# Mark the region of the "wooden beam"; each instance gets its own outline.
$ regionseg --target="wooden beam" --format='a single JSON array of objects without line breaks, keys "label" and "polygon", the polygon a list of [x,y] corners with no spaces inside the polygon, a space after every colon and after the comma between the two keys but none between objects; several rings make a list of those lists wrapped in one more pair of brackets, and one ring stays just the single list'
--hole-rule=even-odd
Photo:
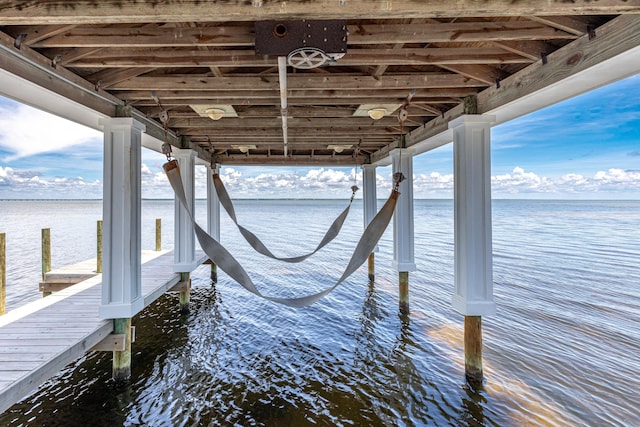
[{"label": "wooden beam", "polygon": [[[366,126],[356,126],[336,128],[316,127],[294,128],[289,127],[289,134],[292,138],[299,137],[303,137],[308,134],[327,135],[355,135],[359,136],[364,134],[371,135],[395,135],[401,133],[395,128],[374,127]],[[209,136],[213,138],[224,135],[234,135],[238,138],[255,138],[257,142],[262,137],[281,135],[281,128],[276,126],[267,128],[251,128],[245,129],[233,127],[227,128],[185,128],[179,132],[184,135],[195,136]],[[280,133],[277,132],[280,128]]]},{"label": "wooden beam", "polygon": [[508,74],[494,67],[487,65],[477,65],[455,64],[440,64],[439,67],[459,74],[472,79],[484,82],[488,86],[495,84],[499,80],[505,78]]},{"label": "wooden beam", "polygon": [[[388,44],[454,42],[476,42],[506,40],[527,40],[576,39],[575,31],[567,32],[541,23],[530,21],[507,21],[497,22],[488,21],[484,22],[426,23],[402,24],[364,24],[348,26],[349,35],[348,40],[350,46]],[[196,46],[205,47],[254,46],[255,38],[252,25],[187,28],[172,28],[158,25],[154,26],[148,25],[144,27],[78,27],[32,43],[32,47],[43,48],[78,47],[124,47],[131,48],[190,47]]]},{"label": "wooden beam", "polygon": [[[287,80],[288,90],[303,90],[350,89],[371,90],[404,88],[408,89],[429,88],[479,87],[486,86],[485,83],[456,74],[434,73],[427,73],[419,75],[387,75],[378,77],[368,76],[347,76],[299,74],[290,75]],[[233,90],[250,92],[257,90],[279,90],[278,76],[271,75],[259,77],[210,77],[194,75],[162,76],[162,78],[147,76],[138,77],[113,85],[112,90],[191,90],[195,91],[210,90]]]},{"label": "wooden beam", "polygon": [[535,61],[540,59],[543,53],[549,54],[558,48],[544,41],[495,41],[489,43],[493,45]]},{"label": "wooden beam", "polygon": [[[207,89],[199,91],[194,90],[170,89],[155,90],[156,95],[164,105],[219,104],[246,105],[279,105],[278,91],[273,89],[259,89],[249,90],[245,88],[240,91]],[[337,105],[371,103],[379,102],[384,103],[392,103],[397,99],[402,103],[410,92],[409,88],[380,88],[373,91],[366,87],[347,90],[328,87],[323,90],[289,89],[287,96],[294,102],[300,102],[305,105],[320,104],[326,104],[328,100]],[[457,88],[437,88],[417,89],[412,102],[446,103],[456,102],[455,98],[460,98],[477,92],[476,87],[461,87]],[[122,99],[137,105],[157,105],[151,97],[151,89],[145,90],[132,90],[118,91],[117,95]]]},{"label": "wooden beam", "polygon": [[89,351],[125,351],[126,335],[124,334],[110,334],[101,341],[91,348]]},{"label": "wooden beam", "polygon": [[115,84],[147,73],[155,70],[155,68],[147,67],[142,67],[140,68],[131,68],[123,69],[119,68],[113,69],[105,69],[95,73],[87,77],[87,80],[94,82],[100,87],[106,89]]},{"label": "wooden beam", "polygon": [[100,51],[105,48],[64,48],[60,49],[55,49],[47,50],[47,54],[49,58],[61,57],[60,66],[66,66],[71,63],[86,56],[88,56]]},{"label": "wooden beam", "polygon": [[[225,148],[238,144],[239,136],[235,136],[231,133],[217,133],[213,132],[209,133],[204,132],[201,136],[193,135],[192,138],[193,143],[198,143],[204,148],[214,147],[214,149]],[[307,145],[307,148],[317,148],[335,143],[337,133],[331,134],[308,135],[302,134],[290,138],[290,142],[294,147],[298,144]],[[394,138],[396,134],[375,134],[358,133],[354,134],[343,134],[342,137],[357,142],[362,141],[361,147],[375,147],[379,145],[384,145]],[[282,143],[282,136],[275,133],[262,136],[259,140],[254,140],[251,144],[256,144],[261,147],[270,147],[274,144],[278,145]]]},{"label": "wooden beam", "polygon": [[[86,56],[66,65],[76,68],[115,67],[123,68],[134,67],[168,67],[172,68],[189,67],[256,67],[273,66],[277,64],[277,57],[257,55],[251,50],[232,50],[196,51],[180,49],[170,49],[154,50],[135,48],[105,48],[92,55]],[[529,59],[500,48],[490,47],[475,47],[473,48],[415,48],[393,49],[350,49],[347,55],[337,61],[333,67],[338,66],[399,65],[477,64],[486,64],[531,63]]]},{"label": "wooden beam", "polygon": [[[281,121],[277,118],[224,118],[214,121],[206,117],[198,117],[196,118],[178,118],[170,119],[169,126],[174,130],[182,128],[208,128],[214,132],[218,129],[237,129],[266,128],[281,128]],[[378,120],[374,120],[368,117],[343,117],[321,118],[295,117],[291,116],[288,120],[288,128],[323,128],[330,129],[334,128],[358,126],[369,128],[376,128],[394,126],[398,126],[398,121],[396,117],[392,116],[388,116]]]},{"label": "wooden beam", "polygon": [[4,1],[0,11],[4,24],[24,25],[37,24],[63,24],[67,23],[88,24],[156,22],[215,22],[296,19],[343,19],[347,17],[354,19],[371,19],[461,17],[540,15],[605,14],[637,13],[640,8],[637,0],[602,0],[595,2],[588,0],[578,0],[550,4],[548,0],[526,0],[515,3],[511,0],[496,0],[481,2],[474,0],[462,0],[454,2],[447,0],[434,0],[427,2],[417,2],[413,0],[373,0],[365,2],[348,1],[340,3],[327,0],[293,0],[285,2],[262,2],[258,8],[251,2],[221,2],[211,3],[192,0],[178,0],[165,3],[160,7],[153,1],[116,0],[100,1],[76,0],[61,2],[36,2],[24,0]]},{"label": "wooden beam", "polygon": [[[374,76],[382,76],[386,71],[390,64],[380,64],[379,63],[372,74]],[[405,43],[398,42],[398,43],[393,44],[392,49],[395,50],[400,49],[404,47]],[[404,20],[403,24],[411,24],[414,20],[410,19],[405,21]]]},{"label": "wooden beam", "polygon": [[[239,98],[239,94],[234,98],[200,97],[196,96],[194,91],[194,96],[187,98],[160,98],[164,107],[168,109],[177,108],[182,108],[186,105],[201,105],[224,104],[231,104],[235,107],[246,107],[275,105],[279,102],[280,98],[275,96],[267,98]],[[368,103],[388,103],[393,102],[402,103],[407,97],[388,97],[383,93],[376,96],[368,97],[361,96],[345,98],[332,98],[327,95],[322,97],[306,98],[290,98],[288,102],[289,106],[306,106],[310,105],[319,106],[342,106],[346,105],[351,106]],[[454,104],[460,102],[460,98],[477,93],[477,90],[470,89],[465,91],[455,98],[450,98],[436,97],[432,98],[426,97],[417,99],[415,97],[411,102],[417,102],[433,104]],[[146,111],[156,108],[156,103],[151,100],[129,100],[128,104]],[[127,97],[123,97],[126,101]]]},{"label": "wooden beam", "polygon": [[14,38],[21,34],[26,34],[25,45],[29,46],[56,35],[73,29],[76,25],[47,25],[43,26],[17,26],[7,27],[5,31]]},{"label": "wooden beam", "polygon": [[308,154],[299,155],[291,154],[287,157],[284,157],[281,151],[279,154],[265,155],[244,154],[232,155],[219,155],[215,157],[215,162],[224,165],[253,165],[308,166],[352,166],[364,164],[367,162],[366,156],[360,156],[354,157],[350,155],[346,156],[332,155],[317,155],[311,156]]},{"label": "wooden beam", "polygon": [[547,17],[529,16],[527,18],[532,20],[577,36],[582,36],[588,32],[588,23],[578,18],[568,16],[556,17]]}]

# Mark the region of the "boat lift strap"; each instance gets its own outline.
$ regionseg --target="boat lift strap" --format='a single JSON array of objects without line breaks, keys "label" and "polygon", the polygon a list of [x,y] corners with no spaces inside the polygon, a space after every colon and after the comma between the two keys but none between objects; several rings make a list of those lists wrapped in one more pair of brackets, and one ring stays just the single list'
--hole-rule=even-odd
[{"label": "boat lift strap", "polygon": [[298,263],[303,261],[317,252],[333,240],[339,233],[349,213],[356,192],[358,188],[354,185],[352,188],[352,194],[348,205],[340,215],[333,222],[321,241],[313,251],[307,254],[293,257],[279,257],[273,254],[256,235],[238,223],[233,204],[219,175],[215,172],[213,175],[213,181],[220,203],[239,230],[242,235],[250,246],[259,253],[270,258],[289,263]]},{"label": "boat lift strap", "polygon": [[256,287],[247,273],[237,260],[217,240],[212,237],[196,223],[193,215],[188,207],[177,161],[173,160],[165,163],[163,167],[177,198],[185,209],[193,224],[196,236],[203,250],[207,255],[218,267],[250,292],[265,299],[291,307],[300,308],[314,303],[328,294],[361,266],[372,252],[389,224],[393,215],[399,194],[396,182],[389,198],[385,203],[366,228],[356,246],[349,262],[342,275],[335,284],[320,292],[302,297],[288,298],[273,297],[262,294]]}]

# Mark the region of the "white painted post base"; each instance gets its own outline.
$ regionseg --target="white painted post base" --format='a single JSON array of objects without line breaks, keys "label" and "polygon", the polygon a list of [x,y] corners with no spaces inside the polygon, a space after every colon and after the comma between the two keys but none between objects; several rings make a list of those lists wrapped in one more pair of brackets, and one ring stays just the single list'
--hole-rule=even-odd
[{"label": "white painted post base", "polygon": [[491,124],[495,121],[493,116],[477,115],[464,115],[449,123],[449,127],[453,130],[454,166],[454,189],[455,291],[452,304],[457,311],[466,316],[480,316],[495,314],[495,303],[493,297],[492,258],[490,131]]}]

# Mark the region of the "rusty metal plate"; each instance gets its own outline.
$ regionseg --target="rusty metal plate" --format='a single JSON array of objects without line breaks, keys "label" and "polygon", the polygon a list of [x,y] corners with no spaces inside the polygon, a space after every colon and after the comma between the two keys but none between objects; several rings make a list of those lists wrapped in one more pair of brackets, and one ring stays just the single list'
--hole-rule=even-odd
[{"label": "rusty metal plate", "polygon": [[346,20],[316,20],[286,21],[259,21],[255,23],[255,48],[256,54],[265,55],[286,56],[293,50],[306,47],[312,47],[320,49],[327,53],[347,53],[347,31]]}]

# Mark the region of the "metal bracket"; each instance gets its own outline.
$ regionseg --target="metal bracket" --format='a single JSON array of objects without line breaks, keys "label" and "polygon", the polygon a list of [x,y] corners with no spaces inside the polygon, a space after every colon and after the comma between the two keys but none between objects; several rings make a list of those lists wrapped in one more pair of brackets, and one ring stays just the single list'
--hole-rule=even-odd
[{"label": "metal bracket", "polygon": [[57,64],[62,60],[63,56],[60,54],[56,55],[54,57],[51,64],[54,69],[57,68]]},{"label": "metal bracket", "polygon": [[303,20],[299,21],[259,21],[255,23],[255,54],[263,55],[286,56],[291,52],[299,48],[312,47],[320,49],[328,54],[347,53],[347,31],[346,20]]},{"label": "metal bracket", "polygon": [[26,39],[28,36],[29,35],[25,33],[21,33],[15,38],[14,43],[14,47],[18,49],[20,49],[22,44]]}]

